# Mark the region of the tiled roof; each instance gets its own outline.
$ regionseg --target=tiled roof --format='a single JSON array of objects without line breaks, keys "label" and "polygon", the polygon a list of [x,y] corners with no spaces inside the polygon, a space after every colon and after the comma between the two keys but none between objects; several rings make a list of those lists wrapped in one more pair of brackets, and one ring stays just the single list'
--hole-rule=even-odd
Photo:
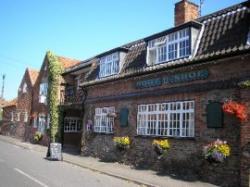
[{"label": "tiled roof", "polygon": [[7,103],[7,101],[1,98],[0,99],[0,108],[4,107]]},{"label": "tiled roof", "polygon": [[[250,1],[244,2],[219,11],[203,17],[198,18],[195,22],[203,25],[202,28],[204,31],[201,38],[198,46],[197,53],[192,58],[188,58],[180,59],[157,65],[151,66],[147,66],[146,61],[146,54],[147,42],[148,38],[160,35],[169,32],[169,30],[173,30],[173,28],[167,30],[137,41],[121,46],[129,49],[127,54],[125,60],[122,70],[118,75],[113,76],[102,79],[98,79],[99,65],[92,66],[91,71],[86,78],[86,82],[83,83],[83,85],[89,85],[97,83],[124,77],[143,72],[149,72],[178,65],[190,64],[202,60],[208,60],[212,58],[224,56],[225,55],[234,54],[245,51],[250,51],[250,47],[247,43],[247,38],[250,26],[250,18],[249,13]],[[98,61],[98,54],[94,59]]]},{"label": "tiled roof", "polygon": [[27,71],[29,75],[31,82],[31,83],[33,87],[35,83],[39,74],[39,71],[32,69],[28,68]]},{"label": "tiled roof", "polygon": [[79,60],[69,58],[61,56],[57,56],[59,61],[62,63],[64,68],[68,68],[72,66],[78,65],[80,62]]},{"label": "tiled roof", "polygon": [[17,104],[17,98],[15,98],[15,99],[8,101],[6,105],[4,107],[16,106]]}]

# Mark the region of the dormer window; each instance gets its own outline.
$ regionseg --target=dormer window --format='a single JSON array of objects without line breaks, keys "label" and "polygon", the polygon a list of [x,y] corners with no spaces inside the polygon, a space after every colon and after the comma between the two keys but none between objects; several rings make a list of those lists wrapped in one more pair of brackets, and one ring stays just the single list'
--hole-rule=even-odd
[{"label": "dormer window", "polygon": [[118,74],[120,70],[120,62],[119,53],[117,52],[111,54],[100,58],[100,68],[99,77],[101,78],[109,76],[116,74]]},{"label": "dormer window", "polygon": [[148,53],[147,64],[151,65],[156,64],[162,63],[180,58],[189,57],[191,54],[191,30],[190,28],[187,28],[180,30],[161,37],[153,40],[149,41],[148,46]]}]

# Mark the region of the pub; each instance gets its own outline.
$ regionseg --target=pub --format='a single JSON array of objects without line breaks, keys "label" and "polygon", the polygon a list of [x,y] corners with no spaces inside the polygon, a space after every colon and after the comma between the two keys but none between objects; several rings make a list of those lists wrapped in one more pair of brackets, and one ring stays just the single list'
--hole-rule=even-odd
[{"label": "pub", "polygon": [[[84,61],[79,65],[70,68],[65,71],[63,76],[75,80],[76,88],[73,95],[81,95],[81,99],[68,105],[62,102],[66,109],[65,120],[77,118],[83,122],[81,141],[77,134],[78,145],[82,155],[98,157],[103,161],[125,163],[139,169],[152,169],[164,174],[180,177],[184,180],[200,180],[223,186],[248,186],[249,182],[250,144],[250,125],[247,117],[241,118],[241,112],[249,116],[250,92],[248,83],[250,79],[250,36],[249,1],[244,2],[199,18],[198,6],[192,2],[185,0],[181,0],[175,4],[175,26],[166,30],[104,52]],[[219,159],[204,153],[212,143],[227,146],[225,153],[219,152],[223,157]],[[167,140],[167,146],[157,145],[160,149],[165,150],[164,154],[158,153],[153,145]],[[232,103],[236,106],[243,107],[242,111],[227,109]],[[65,99],[71,87],[65,83]],[[126,142],[117,141],[117,137]],[[122,148],[116,145],[127,145]]]}]

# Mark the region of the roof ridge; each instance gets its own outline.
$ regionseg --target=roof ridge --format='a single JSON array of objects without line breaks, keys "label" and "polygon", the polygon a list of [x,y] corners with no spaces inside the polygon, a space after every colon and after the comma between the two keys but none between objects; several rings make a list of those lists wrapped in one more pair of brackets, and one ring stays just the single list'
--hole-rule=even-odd
[{"label": "roof ridge", "polygon": [[213,17],[217,17],[232,11],[236,10],[240,8],[242,8],[246,6],[249,6],[249,1],[247,0],[248,1],[244,1],[240,3],[236,4],[233,5],[217,11],[211,13],[200,17],[196,19],[195,20],[199,22],[201,22],[207,19],[211,19]]},{"label": "roof ridge", "polygon": [[71,57],[68,57],[60,55],[56,55],[56,57],[60,58],[64,58],[65,59],[79,61],[79,62],[82,61]]},{"label": "roof ridge", "polygon": [[33,69],[29,67],[28,66],[27,70],[30,81],[33,87],[33,85],[34,85],[36,81],[40,71],[36,70],[37,69]]}]

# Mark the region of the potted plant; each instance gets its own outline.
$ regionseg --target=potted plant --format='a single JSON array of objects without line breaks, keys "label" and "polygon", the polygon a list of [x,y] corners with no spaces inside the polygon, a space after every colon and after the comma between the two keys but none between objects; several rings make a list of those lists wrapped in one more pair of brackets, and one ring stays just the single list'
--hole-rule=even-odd
[{"label": "potted plant", "polygon": [[205,159],[209,161],[210,162],[215,162],[220,163],[224,161],[229,155],[230,157],[230,146],[226,143],[228,142],[224,141],[217,139],[217,140],[203,147],[203,151]]},{"label": "potted plant", "polygon": [[161,140],[154,139],[152,144],[155,151],[158,155],[162,155],[165,154],[170,147],[169,141],[167,139]]},{"label": "potted plant", "polygon": [[130,142],[131,144],[130,138],[127,136],[123,136],[125,137],[114,137],[113,140],[114,144],[117,148],[117,149],[121,150],[125,150],[129,148],[130,146]]},{"label": "potted plant", "polygon": [[36,131],[33,138],[34,142],[37,143],[41,140],[43,136],[41,132],[37,131]]}]

